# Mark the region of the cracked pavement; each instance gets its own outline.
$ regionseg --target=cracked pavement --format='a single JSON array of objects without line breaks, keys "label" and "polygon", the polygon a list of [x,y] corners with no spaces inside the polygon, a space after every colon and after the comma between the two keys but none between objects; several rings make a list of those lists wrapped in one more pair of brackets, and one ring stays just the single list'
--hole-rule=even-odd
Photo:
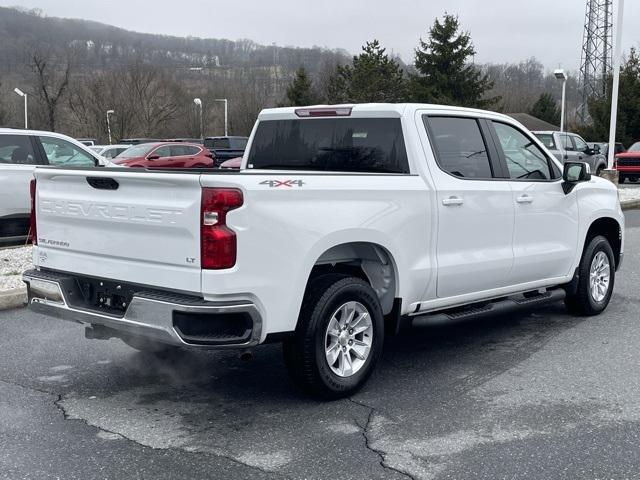
[{"label": "cracked pavement", "polygon": [[640,213],[628,212],[627,248],[623,268],[617,278],[615,296],[606,314],[586,319],[569,316],[560,305],[482,321],[417,330],[387,341],[383,361],[365,388],[351,399],[324,403],[309,399],[294,389],[284,369],[278,344],[257,348],[252,362],[242,362],[235,352],[186,352],[163,361],[135,351],[118,341],[85,341],[82,326],[43,317],[23,310],[0,312],[0,479],[63,478],[91,479],[95,478],[346,479],[402,479],[637,478],[640,467],[640,348],[640,299],[636,290],[640,275]]}]

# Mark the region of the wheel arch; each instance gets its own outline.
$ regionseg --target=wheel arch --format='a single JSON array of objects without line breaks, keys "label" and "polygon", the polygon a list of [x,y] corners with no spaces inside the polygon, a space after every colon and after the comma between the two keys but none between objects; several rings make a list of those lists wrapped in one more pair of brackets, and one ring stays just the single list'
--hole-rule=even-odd
[{"label": "wheel arch", "polygon": [[583,250],[586,248],[592,238],[599,235],[604,236],[609,242],[613,251],[616,269],[619,267],[621,261],[622,239],[622,227],[617,219],[610,217],[601,217],[596,219],[591,223],[587,232],[583,248]]},{"label": "wheel arch", "polygon": [[384,315],[390,314],[394,308],[399,286],[398,269],[395,259],[390,250],[378,243],[369,241],[352,241],[338,244],[326,249],[315,261],[307,279],[307,284],[318,276],[328,273],[343,273],[361,278],[371,286],[378,296]]}]

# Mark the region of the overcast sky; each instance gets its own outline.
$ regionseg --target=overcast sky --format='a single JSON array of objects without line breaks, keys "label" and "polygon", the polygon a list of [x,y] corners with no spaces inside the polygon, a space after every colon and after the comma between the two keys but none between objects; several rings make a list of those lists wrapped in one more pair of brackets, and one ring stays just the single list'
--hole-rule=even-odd
[{"label": "overcast sky", "polygon": [[[40,8],[49,16],[90,19],[136,31],[172,35],[235,39],[248,38],[262,44],[275,43],[282,46],[323,46],[357,52],[365,41],[376,38],[390,51],[398,53],[406,63],[412,61],[414,48],[420,37],[424,37],[434,18],[447,12],[459,15],[463,27],[471,33],[477,51],[476,62],[515,62],[534,56],[551,69],[561,66],[568,69],[579,69],[586,0],[322,0],[318,1],[296,0],[114,0],[0,0],[0,4],[6,6],[18,5],[29,8]],[[624,47],[640,46],[640,0],[627,0],[625,7]]]}]

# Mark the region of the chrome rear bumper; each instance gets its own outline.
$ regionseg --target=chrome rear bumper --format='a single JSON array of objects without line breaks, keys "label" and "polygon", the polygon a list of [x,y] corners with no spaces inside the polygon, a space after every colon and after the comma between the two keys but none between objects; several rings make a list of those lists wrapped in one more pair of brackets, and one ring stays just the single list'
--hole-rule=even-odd
[{"label": "chrome rear bumper", "polygon": [[[171,292],[143,291],[135,294],[129,303],[123,316],[115,315],[93,309],[81,308],[70,304],[69,293],[65,287],[73,276],[46,271],[30,270],[23,273],[23,281],[27,284],[29,308],[33,311],[61,319],[88,325],[100,325],[112,329],[125,335],[133,335],[147,338],[168,344],[198,348],[241,348],[254,346],[260,343],[262,328],[261,314],[252,302],[209,302],[197,297],[175,294]],[[216,317],[234,314],[245,314],[250,317],[252,326],[248,338],[238,343],[220,342],[212,341],[194,343],[184,339],[174,326],[174,313],[190,314],[214,321]]]}]

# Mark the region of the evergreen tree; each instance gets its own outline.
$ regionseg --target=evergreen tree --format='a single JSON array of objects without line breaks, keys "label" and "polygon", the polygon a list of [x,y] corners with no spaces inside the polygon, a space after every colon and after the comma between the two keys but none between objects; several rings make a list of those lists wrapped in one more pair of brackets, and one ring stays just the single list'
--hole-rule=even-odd
[{"label": "evergreen tree", "polygon": [[351,103],[384,102],[391,103],[404,101],[406,96],[406,88],[404,74],[398,62],[387,55],[376,39],[362,47],[363,52],[359,55],[354,57],[351,65],[338,66],[329,81],[328,89],[328,95],[330,103]]},{"label": "evergreen tree", "polygon": [[296,72],[293,79],[287,88],[286,95],[289,106],[305,106],[317,103],[316,95],[314,94],[312,82],[305,68],[301,66]]},{"label": "evergreen tree", "polygon": [[533,116],[552,124],[558,126],[560,125],[561,117],[561,111],[552,95],[544,92],[533,105],[529,113]]},{"label": "evergreen tree", "polygon": [[[635,49],[631,49],[630,54],[621,68],[619,90],[619,98],[616,135],[616,140],[628,147],[635,141],[640,141],[640,57]],[[607,95],[603,97],[597,97],[589,100],[589,111],[592,121],[590,125],[576,129],[587,141],[607,141],[609,137],[612,79],[610,75],[608,82]]]},{"label": "evergreen tree", "polygon": [[410,89],[413,100],[418,102],[448,104],[481,108],[490,106],[496,103],[500,98],[485,98],[485,94],[493,87],[493,82],[470,62],[476,52],[468,32],[459,32],[460,25],[459,20],[456,16],[445,14],[443,20],[436,19],[433,25],[430,29],[427,41],[420,40],[420,45],[415,51],[415,67],[418,74],[411,77]]}]

